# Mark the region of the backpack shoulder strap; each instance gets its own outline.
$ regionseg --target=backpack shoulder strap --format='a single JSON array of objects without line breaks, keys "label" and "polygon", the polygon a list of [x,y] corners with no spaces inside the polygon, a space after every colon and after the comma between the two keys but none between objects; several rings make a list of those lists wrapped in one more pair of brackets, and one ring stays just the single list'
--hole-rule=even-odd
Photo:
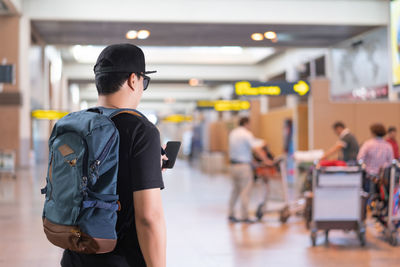
[{"label": "backpack shoulder strap", "polygon": [[94,107],[96,108],[91,108],[86,111],[94,112],[105,115],[106,116],[110,118],[110,119],[122,113],[126,113],[134,115],[140,117],[145,117],[143,114],[138,111],[134,109],[127,109],[129,108],[121,109],[116,109],[101,107]]},{"label": "backpack shoulder strap", "polygon": [[122,113],[126,113],[134,115],[140,117],[144,117],[144,115],[142,115],[139,111],[132,109],[118,109],[116,110],[108,116],[111,118],[112,118]]}]

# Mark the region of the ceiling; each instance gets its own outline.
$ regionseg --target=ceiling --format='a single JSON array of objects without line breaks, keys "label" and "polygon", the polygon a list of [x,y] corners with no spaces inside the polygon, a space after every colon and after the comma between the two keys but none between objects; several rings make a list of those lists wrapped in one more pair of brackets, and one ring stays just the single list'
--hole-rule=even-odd
[{"label": "ceiling", "polygon": [[[124,42],[131,42],[143,48],[146,55],[146,62],[157,68],[161,72],[161,65],[165,66],[164,72],[174,69],[186,71],[191,68],[202,73],[205,69],[209,72],[216,70],[218,74],[224,71],[233,71],[228,67],[235,66],[239,70],[248,71],[270,59],[287,48],[305,48],[328,47],[363,33],[374,28],[373,26],[303,25],[232,24],[212,23],[159,23],[79,21],[43,20],[31,20],[34,39],[48,45],[55,45],[61,53],[64,61],[72,66],[82,65],[92,67],[98,55],[105,45]],[[195,99],[220,96],[218,89],[221,84],[230,84],[232,81],[220,79],[210,84],[205,80],[203,86],[198,88],[189,86],[187,77],[175,77],[173,81],[154,78],[151,92],[147,92],[144,102],[150,105],[144,108],[163,110],[167,104],[172,108],[183,110],[187,108],[183,103],[193,105]],[[72,79],[68,82],[81,89],[81,100],[89,104],[93,102],[97,95],[92,79]],[[279,40],[275,43],[269,40],[254,41],[250,38],[251,34],[256,32],[263,33],[267,31],[276,31]],[[137,39],[130,41],[125,38],[126,33],[131,30],[139,31],[143,29],[151,32],[149,39],[141,40]],[[165,99],[165,91],[169,92],[168,96],[175,101],[186,91],[192,92],[179,102],[167,103]],[[183,90],[170,90],[179,87]]]},{"label": "ceiling", "polygon": [[[228,65],[232,64],[239,65],[252,65],[257,64],[276,53],[278,49],[267,47],[242,47],[238,46],[204,47],[199,46],[183,47],[175,47],[141,46],[146,56],[146,62],[149,64],[179,64],[212,65]],[[73,46],[58,46],[59,49],[65,62],[74,62],[86,64],[94,64],[96,61],[98,56],[105,46],[81,45],[75,45]]]},{"label": "ceiling", "polygon": [[[145,40],[136,40],[132,41],[137,45],[142,46],[175,46],[230,46],[253,47],[327,47],[355,36],[373,28],[372,26],[348,26],[326,25],[276,25],[254,24],[227,24],[205,23],[155,23],[121,22],[66,21],[48,20],[33,20],[32,25],[36,32],[46,44],[61,45],[107,45],[113,43],[128,42],[124,35],[130,30],[139,30],[143,29],[150,30],[151,34],[149,38]],[[278,35],[278,42],[274,43],[269,40],[257,41],[253,41],[250,37],[252,33],[257,32],[263,33],[267,31],[275,31]]]}]

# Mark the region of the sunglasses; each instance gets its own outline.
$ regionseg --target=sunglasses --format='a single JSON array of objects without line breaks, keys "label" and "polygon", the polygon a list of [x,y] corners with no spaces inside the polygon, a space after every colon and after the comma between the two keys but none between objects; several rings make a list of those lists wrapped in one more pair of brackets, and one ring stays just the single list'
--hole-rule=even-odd
[{"label": "sunglasses", "polygon": [[151,79],[150,77],[145,75],[141,73],[135,73],[139,76],[142,76],[143,78],[143,90],[146,90],[149,84]]}]

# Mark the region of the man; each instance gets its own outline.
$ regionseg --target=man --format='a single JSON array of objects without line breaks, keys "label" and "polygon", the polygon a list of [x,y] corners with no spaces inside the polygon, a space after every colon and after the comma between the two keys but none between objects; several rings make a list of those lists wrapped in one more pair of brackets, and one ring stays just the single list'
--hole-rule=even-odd
[{"label": "man", "polygon": [[390,143],[392,147],[393,151],[393,155],[395,159],[399,159],[399,151],[398,144],[396,138],[397,129],[394,127],[392,126],[388,128],[388,131],[386,141]]},{"label": "man", "polygon": [[[268,165],[273,165],[272,161],[268,159],[261,149],[264,144],[263,140],[256,139],[250,131],[250,120],[246,117],[242,117],[239,122],[239,126],[230,133],[229,138],[231,172],[233,184],[233,188],[230,199],[228,220],[231,222],[237,222],[241,221],[247,223],[254,222],[249,218],[248,209],[249,196],[253,183],[253,172],[251,164],[253,158],[252,154],[253,150],[260,159],[261,159],[263,164]],[[240,199],[241,205],[241,220],[237,219],[235,215],[235,206],[238,199]]]},{"label": "man", "polygon": [[341,139],[323,155],[322,159],[326,159],[336,153],[341,152],[341,155],[339,155],[339,159],[347,162],[354,163],[356,162],[359,148],[358,143],[354,135],[350,131],[349,129],[345,127],[344,123],[340,122],[333,123],[333,129],[336,135]]},{"label": "man", "polygon": [[[103,254],[82,254],[71,251],[65,249],[61,263],[62,266],[91,266],[96,267],[107,266],[153,266],[166,267],[166,230],[160,191],[164,186],[161,173],[160,158],[160,137],[157,128],[142,115],[138,116],[123,113],[112,118],[120,134],[119,165],[117,188],[121,209],[118,213],[118,218],[116,228],[118,235],[116,248],[112,252]],[[94,68],[96,85],[99,97],[97,105],[108,108],[125,108],[136,109],[141,99],[143,91],[147,89],[150,79],[146,74],[154,72],[146,72],[144,54],[140,48],[131,44],[117,44],[106,47],[99,56]]]},{"label": "man", "polygon": [[365,165],[366,178],[363,183],[363,188],[365,192],[372,193],[375,191],[374,183],[370,183],[380,175],[380,170],[387,167],[392,163],[393,157],[393,150],[390,144],[383,139],[386,133],[385,127],[381,124],[378,123],[371,125],[370,129],[373,137],[365,142],[362,146],[358,154],[357,159],[363,161]]},{"label": "man", "polygon": [[358,154],[357,159],[361,160],[365,163],[366,169],[366,173],[372,176],[378,176],[381,168],[385,168],[391,164],[393,159],[393,151],[391,145],[383,139],[386,133],[385,127],[379,123],[371,125],[370,129],[373,137],[365,142],[362,146]]}]

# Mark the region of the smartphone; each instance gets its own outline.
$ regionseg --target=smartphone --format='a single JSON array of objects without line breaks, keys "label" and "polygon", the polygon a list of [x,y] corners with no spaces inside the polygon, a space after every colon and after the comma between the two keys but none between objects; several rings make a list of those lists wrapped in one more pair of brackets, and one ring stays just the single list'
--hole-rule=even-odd
[{"label": "smartphone", "polygon": [[163,160],[162,168],[173,168],[181,145],[181,142],[177,141],[171,141],[167,143],[165,151],[166,155],[168,158],[168,160]]}]

